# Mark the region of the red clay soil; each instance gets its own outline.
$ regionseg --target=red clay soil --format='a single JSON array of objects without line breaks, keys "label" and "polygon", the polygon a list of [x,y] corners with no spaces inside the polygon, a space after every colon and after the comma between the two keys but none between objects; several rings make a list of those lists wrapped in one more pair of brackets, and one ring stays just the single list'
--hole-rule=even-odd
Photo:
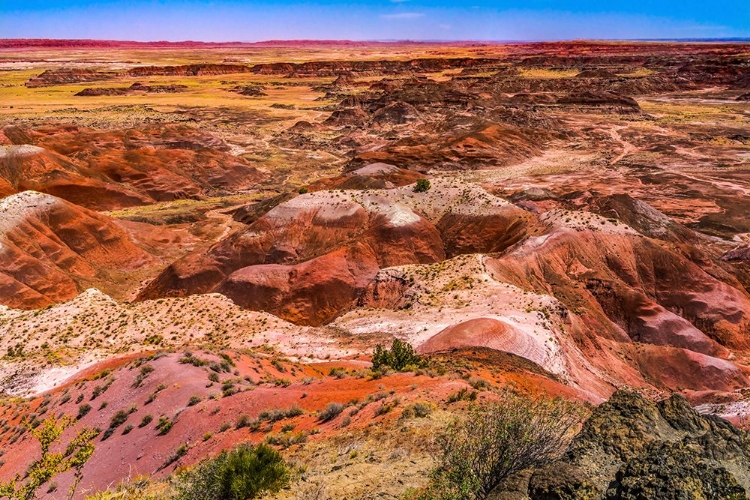
[{"label": "red clay soil", "polygon": [[512,344],[524,341],[524,337],[517,334],[513,327],[501,321],[489,318],[478,318],[455,325],[449,327],[432,337],[418,348],[419,353],[429,353],[461,348],[482,347],[503,351],[514,351]]},{"label": "red clay soil", "polygon": [[[124,411],[128,418],[104,440],[102,433],[95,441],[95,453],[84,469],[84,478],[77,497],[105,488],[125,477],[133,478],[141,474],[165,477],[181,466],[189,465],[245,441],[260,442],[270,433],[279,434],[282,426],[293,423],[295,433],[318,432],[309,440],[323,440],[339,432],[341,422],[350,410],[327,422],[321,422],[316,414],[333,401],[349,406],[354,401],[360,403],[360,411],[350,417],[349,429],[355,429],[399,418],[401,408],[414,401],[430,401],[443,406],[448,396],[469,385],[466,381],[447,376],[433,377],[408,373],[375,378],[347,375],[329,375],[330,368],[368,367],[364,361],[303,365],[270,356],[229,354],[231,365],[217,355],[195,350],[189,359],[183,354],[152,355],[137,359],[130,357],[108,362],[88,370],[88,379],[79,378],[23,405],[2,405],[0,416],[12,429],[0,437],[0,443],[6,451],[0,471],[0,479],[4,480],[25,469],[32,457],[38,455],[38,445],[27,433],[19,434],[17,430],[21,418],[34,412],[39,420],[60,413],[76,416],[81,405],[88,404],[92,408],[77,425],[107,430],[115,413]],[[551,380],[523,360],[483,351],[468,355],[476,373],[491,383],[511,383],[524,390],[546,390],[550,393],[576,397],[568,388]],[[236,424],[244,417],[249,423],[264,411],[299,407],[303,414],[272,423],[262,422],[259,432]],[[161,416],[174,423],[166,435],[160,435],[156,427]],[[69,473],[57,478],[58,491],[66,491],[71,479]],[[184,443],[188,453],[171,463],[167,463],[170,456]],[[375,415],[381,405],[391,405],[396,411]],[[151,415],[153,420],[142,426],[145,415]],[[209,381],[212,373],[220,379],[216,384]],[[68,440],[72,430],[63,435]]]}]

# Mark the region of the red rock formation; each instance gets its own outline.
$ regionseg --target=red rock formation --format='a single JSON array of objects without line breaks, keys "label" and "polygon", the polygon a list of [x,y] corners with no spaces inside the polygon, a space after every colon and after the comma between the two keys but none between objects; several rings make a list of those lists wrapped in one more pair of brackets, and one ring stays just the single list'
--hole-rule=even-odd
[{"label": "red rock formation", "polygon": [[89,284],[95,283],[102,274],[114,271],[121,272],[156,263],[155,259],[135,244],[126,232],[106,217],[51,196],[31,191],[27,191],[0,200],[0,303],[16,308],[38,308],[73,297]]},{"label": "red rock formation", "polygon": [[354,189],[358,190],[371,189],[388,189],[413,184],[419,179],[425,177],[421,173],[396,167],[396,166],[383,163],[373,163],[337,177],[321,179],[310,184],[309,191],[340,189]]},{"label": "red rock formation", "polygon": [[[439,232],[432,224],[406,207],[377,196],[366,196],[362,204],[352,201],[347,195],[336,192],[319,192],[300,196],[279,205],[250,225],[246,230],[238,232],[211,248],[208,253],[192,254],[172,264],[141,293],[141,299],[169,296],[180,296],[217,290],[231,290],[232,297],[240,297],[239,302],[249,305],[253,302],[242,299],[241,285],[245,283],[257,294],[258,286],[254,282],[260,274],[272,272],[274,286],[263,301],[276,301],[279,294],[288,293],[294,294],[301,285],[290,288],[281,285],[282,277],[298,271],[299,267],[262,267],[256,272],[252,267],[273,264],[293,266],[360,244],[368,249],[369,254],[363,250],[351,255],[372,255],[379,268],[412,263],[432,263],[446,258]],[[362,266],[349,266],[370,279],[373,274],[370,264]],[[362,291],[366,284],[357,281],[356,291]],[[319,317],[331,318],[331,314],[327,312]],[[233,277],[229,275],[241,269],[241,273]],[[229,278],[228,284],[220,285],[225,278]],[[311,312],[299,317],[313,317]]]},{"label": "red rock formation", "polygon": [[[572,308],[588,308],[594,318],[598,309],[636,340],[692,348],[699,352],[718,354],[724,352],[715,342],[727,347],[743,349],[750,345],[747,334],[750,330],[750,298],[743,292],[717,279],[680,254],[663,247],[653,240],[641,236],[587,231],[558,230],[546,235],[531,239],[507,255],[489,264],[498,275],[520,286],[531,286],[537,290],[554,295]],[[588,292],[582,293],[581,286]]]},{"label": "red rock formation", "polygon": [[32,78],[25,83],[26,86],[32,88],[59,85],[63,85],[86,82],[98,81],[110,79],[116,76],[112,73],[107,73],[85,68],[60,68],[46,70],[38,76]]},{"label": "red rock formation", "polygon": [[356,244],[352,247],[340,249],[302,263],[290,266],[274,264],[258,265],[243,268],[233,273],[214,290],[230,298],[239,305],[254,310],[263,310],[297,324],[317,326],[326,323],[351,307],[380,268],[372,250],[364,244]]},{"label": "red rock formation", "polygon": [[525,349],[511,345],[526,341],[524,336],[518,334],[513,327],[497,319],[485,318],[478,318],[448,327],[431,338],[419,347],[418,351],[422,353],[429,353],[469,347],[485,347],[501,351],[519,352]]},{"label": "red rock formation", "polygon": [[88,208],[101,210],[138,205],[149,203],[150,198],[128,187],[111,181],[88,169],[77,166],[64,156],[37,146],[27,145],[16,145],[12,146],[0,146],[0,196],[27,190],[33,190],[51,194]]},{"label": "red rock formation", "polygon": [[[6,156],[5,169],[23,180],[25,171],[32,172],[49,171],[32,177],[33,182],[26,187],[51,193],[87,207],[102,210],[109,210],[120,207],[186,198],[199,198],[207,194],[250,188],[265,176],[242,158],[231,155],[223,142],[200,130],[182,124],[121,130],[99,130],[85,129],[74,126],[48,127],[33,130],[5,129],[15,143],[21,140],[57,153],[53,160],[44,155],[37,163],[44,163],[46,167],[28,165],[28,155],[19,166],[16,160],[19,155]],[[79,167],[58,155],[73,159]],[[0,156],[0,170],[4,161]]]},{"label": "red rock formation", "polygon": [[500,252],[520,241],[527,236],[529,225],[534,223],[534,218],[530,213],[514,205],[508,205],[491,211],[485,210],[479,210],[473,214],[457,213],[451,212],[444,215],[437,225],[442,235],[447,255],[451,257],[462,254],[471,253],[493,253]]}]

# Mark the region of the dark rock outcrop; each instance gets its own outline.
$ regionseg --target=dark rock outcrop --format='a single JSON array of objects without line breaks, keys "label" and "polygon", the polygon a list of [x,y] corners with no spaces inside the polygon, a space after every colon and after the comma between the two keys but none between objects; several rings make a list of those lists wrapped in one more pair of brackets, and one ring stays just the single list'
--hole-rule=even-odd
[{"label": "dark rock outcrop", "polygon": [[685,499],[710,498],[714,499],[745,498],[750,481],[750,439],[746,433],[718,417],[699,415],[682,396],[676,395],[658,403],[647,400],[637,393],[619,389],[609,400],[597,408],[574,440],[568,452],[562,459],[533,472],[529,482],[529,497],[533,500],[574,499]]}]

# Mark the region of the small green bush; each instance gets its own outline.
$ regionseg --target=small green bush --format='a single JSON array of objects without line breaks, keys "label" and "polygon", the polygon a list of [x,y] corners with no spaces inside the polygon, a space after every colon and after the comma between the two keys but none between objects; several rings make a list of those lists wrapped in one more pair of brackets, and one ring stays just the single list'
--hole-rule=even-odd
[{"label": "small green bush", "polygon": [[429,180],[423,178],[417,180],[415,185],[413,189],[414,192],[428,192],[431,187]]},{"label": "small green bush", "polygon": [[79,420],[86,416],[90,411],[92,408],[90,404],[85,403],[81,405],[80,404],[78,411],[77,417],[75,417]]},{"label": "small green bush", "polygon": [[156,369],[151,365],[147,364],[140,367],[140,371],[138,375],[134,380],[133,385],[132,383],[132,388],[139,388],[142,384],[145,379]]},{"label": "small green bush", "polygon": [[127,420],[129,413],[128,413],[120,409],[111,419],[110,424],[108,429],[106,429],[102,436],[101,440],[103,441],[109,438],[119,426],[121,426]]},{"label": "small green bush", "polygon": [[213,459],[205,460],[191,470],[179,474],[176,480],[177,500],[213,500],[217,499],[236,500],[244,500],[256,498],[265,492],[276,493],[289,484],[290,478],[289,469],[278,452],[265,444],[255,446],[244,444],[229,452],[223,452]]},{"label": "small green bush", "polygon": [[418,495],[411,497],[417,499],[444,500],[486,498],[495,488],[509,477],[526,469],[538,467],[560,456],[567,448],[573,433],[583,419],[584,410],[579,404],[559,398],[551,398],[544,395],[530,397],[505,390],[497,395],[497,400],[470,406],[462,418],[454,420],[438,437],[437,441],[440,451],[436,468],[432,471],[430,483]]},{"label": "small green bush", "polygon": [[158,431],[158,435],[166,435],[171,429],[174,424],[172,420],[165,416],[160,416],[159,420],[156,427]]},{"label": "small green bush", "polygon": [[377,371],[386,366],[398,371],[408,371],[425,366],[424,360],[416,354],[412,346],[408,343],[394,338],[390,351],[380,344],[377,344],[372,357],[372,368]]}]

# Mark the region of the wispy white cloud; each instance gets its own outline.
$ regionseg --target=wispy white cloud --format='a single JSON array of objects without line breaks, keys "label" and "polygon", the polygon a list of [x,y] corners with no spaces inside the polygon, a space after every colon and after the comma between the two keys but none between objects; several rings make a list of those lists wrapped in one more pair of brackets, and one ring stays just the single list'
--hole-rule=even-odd
[{"label": "wispy white cloud", "polygon": [[380,18],[385,19],[400,19],[404,20],[421,18],[426,15],[424,13],[412,12],[402,12],[404,13],[386,14],[380,15]]},{"label": "wispy white cloud", "polygon": [[408,0],[390,0],[392,4],[393,3],[404,3],[410,1]]}]

